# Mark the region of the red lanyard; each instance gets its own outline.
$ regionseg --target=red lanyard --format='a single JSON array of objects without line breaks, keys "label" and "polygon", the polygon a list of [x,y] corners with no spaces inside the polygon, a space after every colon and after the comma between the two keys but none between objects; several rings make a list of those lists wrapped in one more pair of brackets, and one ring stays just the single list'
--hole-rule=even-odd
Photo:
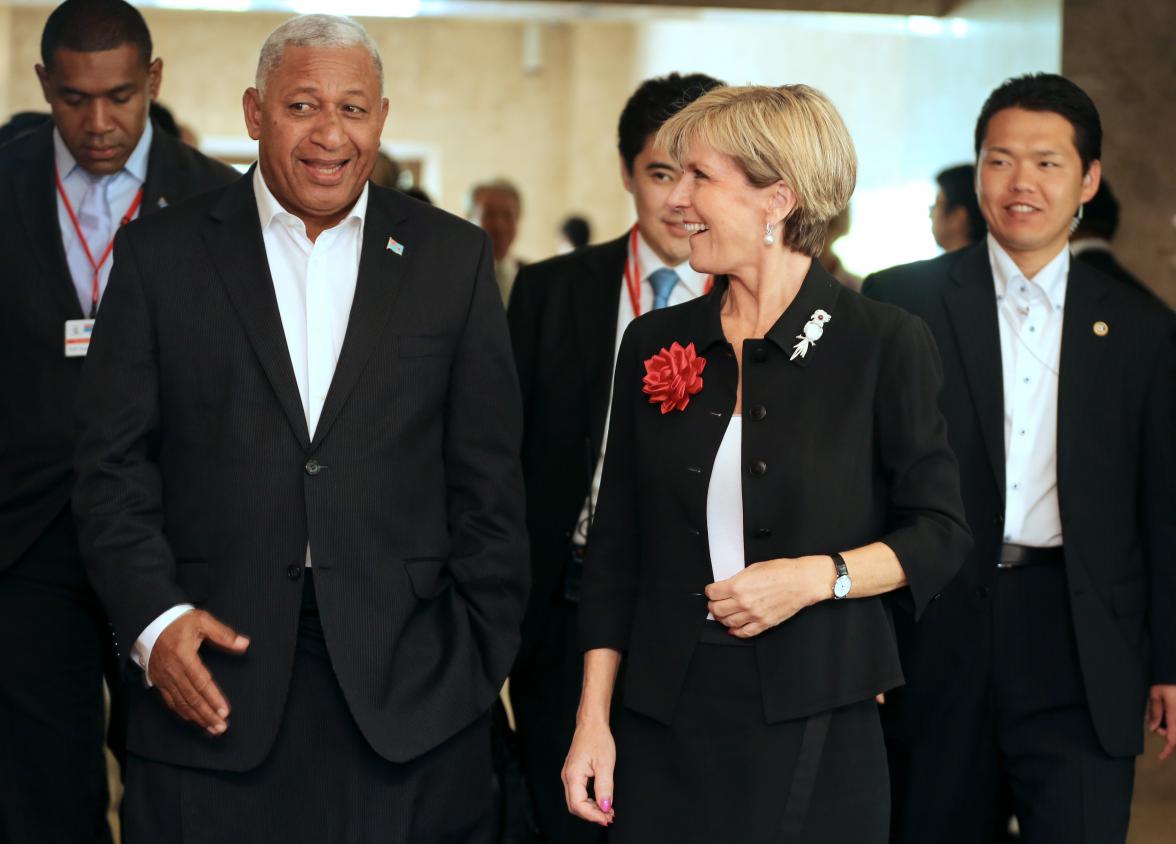
[{"label": "red lanyard", "polygon": [[[65,191],[59,175],[55,168],[56,185],[69,217],[93,272],[91,309],[89,315],[91,319],[96,317],[99,299],[99,290],[100,270],[112,252],[114,241],[113,236],[103,251],[99,260],[95,261],[89,245],[81,229],[79,222]],[[120,226],[125,225],[131,221],[143,198],[144,190],[140,187],[127,211],[120,220]]]},{"label": "red lanyard", "polygon": [[[640,295],[641,291],[640,284],[642,279],[638,259],[638,228],[635,224],[631,231],[627,258],[624,275],[632,307],[634,318],[641,315]],[[708,275],[704,284],[703,295],[709,294],[714,283],[714,275]]]}]

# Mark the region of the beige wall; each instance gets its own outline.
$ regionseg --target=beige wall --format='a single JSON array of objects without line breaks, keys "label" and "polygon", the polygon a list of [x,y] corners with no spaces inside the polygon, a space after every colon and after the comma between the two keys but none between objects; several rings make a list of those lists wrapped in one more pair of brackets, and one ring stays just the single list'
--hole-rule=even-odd
[{"label": "beige wall", "polygon": [[[467,191],[474,182],[497,176],[511,178],[522,188],[525,209],[517,251],[533,261],[553,253],[556,227],[562,216],[575,210],[588,214],[600,239],[617,235],[631,222],[632,211],[616,170],[615,129],[618,113],[635,84],[631,56],[635,37],[633,24],[596,22],[539,24],[541,62],[534,72],[523,71],[524,23],[513,21],[435,19],[365,20],[384,57],[390,113],[383,140],[425,149],[433,156],[442,189],[434,199],[444,208],[463,215]],[[208,13],[145,9],[144,13],[165,66],[161,100],[203,138],[246,137],[241,117],[240,94],[252,83],[258,47],[285,15]],[[38,58],[40,33],[50,8],[0,5],[0,114],[45,107],[32,69]]]},{"label": "beige wall", "polygon": [[1114,247],[1122,262],[1171,304],[1176,306],[1176,166],[1172,163],[1176,144],[1176,52],[1173,48],[1173,34],[1176,30],[1176,6],[1169,0],[1142,0],[1110,6],[1097,0],[1065,0],[1063,22],[1063,72],[1089,93],[1099,109],[1104,131],[1102,167],[1121,205],[1121,225]]}]

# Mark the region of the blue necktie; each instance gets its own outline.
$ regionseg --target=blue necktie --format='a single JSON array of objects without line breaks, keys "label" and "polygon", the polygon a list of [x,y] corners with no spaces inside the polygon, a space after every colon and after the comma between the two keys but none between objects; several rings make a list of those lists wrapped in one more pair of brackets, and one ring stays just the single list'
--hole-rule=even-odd
[{"label": "blue necktie", "polygon": [[650,274],[649,279],[654,291],[654,298],[653,309],[657,310],[667,306],[669,297],[674,287],[679,280],[679,276],[674,270],[667,268],[661,268]]},{"label": "blue necktie", "polygon": [[[99,260],[114,234],[107,193],[107,189],[111,180],[109,176],[97,177],[89,176],[90,183],[79,207],[77,215],[80,228],[94,260]],[[77,244],[74,250],[77,254],[72,266],[77,268],[73,274],[84,314],[90,317],[92,304],[94,270],[85,255],[81,245]],[[100,285],[104,287],[104,275],[108,275],[110,258],[103,266],[106,272],[100,274]]]}]

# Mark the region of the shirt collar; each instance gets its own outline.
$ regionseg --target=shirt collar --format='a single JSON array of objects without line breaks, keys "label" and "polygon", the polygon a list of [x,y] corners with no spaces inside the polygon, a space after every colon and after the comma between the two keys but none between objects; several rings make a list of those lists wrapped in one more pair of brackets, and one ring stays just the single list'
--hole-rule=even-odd
[{"label": "shirt collar", "polygon": [[[638,265],[643,276],[642,281],[646,281],[656,270],[668,267],[658,256],[647,242],[638,227],[637,232],[637,255]],[[695,271],[687,260],[676,266],[667,268],[674,270],[679,275],[679,282],[692,298],[698,296],[704,291],[706,275]]]},{"label": "shirt collar", "polygon": [[[148,119],[143,133],[121,171],[113,175],[125,172],[142,184],[146,181],[149,152],[153,137],[153,123]],[[72,176],[76,170],[84,172],[66,145],[58,129],[54,126],[53,133],[56,168],[63,182]]]},{"label": "shirt collar", "polygon": [[990,261],[995,289],[999,299],[1006,296],[1014,280],[1022,279],[1034,285],[1043,291],[1050,305],[1056,307],[1064,304],[1070,260],[1070,249],[1066,246],[1031,279],[1027,278],[1008,254],[997,242],[990,232],[987,237]]},{"label": "shirt collar", "polygon": [[[305,224],[295,215],[287,211],[274,196],[265,182],[259,162],[253,165],[253,189],[261,226],[264,232],[277,217],[294,221],[305,229]],[[369,183],[365,182],[361,194],[345,217],[336,226],[342,225],[351,220],[357,220],[361,228],[365,219],[369,193]]]}]

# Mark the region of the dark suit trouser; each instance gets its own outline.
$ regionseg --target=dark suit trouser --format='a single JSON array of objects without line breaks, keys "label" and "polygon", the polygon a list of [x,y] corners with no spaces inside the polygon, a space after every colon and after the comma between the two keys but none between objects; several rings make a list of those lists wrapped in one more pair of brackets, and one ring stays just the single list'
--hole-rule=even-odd
[{"label": "dark suit trouser", "polygon": [[525,777],[532,796],[536,817],[545,840],[553,844],[601,844],[605,839],[604,829],[572,816],[567,809],[561,777],[562,766],[572,739],[581,686],[583,656],[577,644],[576,627],[576,606],[564,600],[561,595],[556,597],[550,611],[547,625],[527,672],[511,678],[511,700],[515,712]]},{"label": "dark suit trouser", "polygon": [[[1087,706],[1072,626],[1065,570],[1058,564],[997,571],[992,590],[980,593],[991,606],[977,617],[976,635],[988,642],[988,659],[966,671],[951,671],[957,681],[937,691],[936,707],[926,706],[909,737],[888,742],[895,803],[894,840],[906,844],[980,844],[992,841],[1000,821],[997,807],[1008,797],[1019,822],[1022,840],[1030,844],[1112,844],[1125,841],[1133,786],[1134,759],[1107,756],[1098,742]],[[909,702],[900,694],[893,700],[897,707]]]},{"label": "dark suit trouser", "polygon": [[238,773],[172,766],[129,753],[123,809],[124,844],[359,844],[492,844],[497,826],[492,801],[493,789],[488,715],[483,716],[438,747],[404,764],[390,763],[373,750],[354,721],[336,679],[313,598],[313,576],[307,575],[294,667],[282,722],[273,747],[258,768]]},{"label": "dark suit trouser", "polygon": [[114,661],[111,635],[81,566],[73,520],[66,509],[20,559],[0,574],[0,732],[0,841],[9,844],[64,842],[111,842],[106,816],[109,801],[104,744],[103,670]]}]

